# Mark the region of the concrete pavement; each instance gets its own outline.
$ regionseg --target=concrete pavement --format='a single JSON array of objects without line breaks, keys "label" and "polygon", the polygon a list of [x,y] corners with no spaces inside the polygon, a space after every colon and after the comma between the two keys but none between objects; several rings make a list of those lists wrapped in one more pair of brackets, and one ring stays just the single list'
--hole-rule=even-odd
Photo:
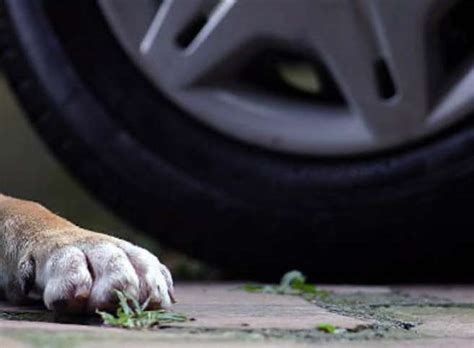
[{"label": "concrete pavement", "polygon": [[[317,344],[324,347],[446,347],[474,347],[474,287],[459,286],[441,287],[361,287],[347,286],[323,287],[331,292],[329,296],[322,298],[307,299],[297,296],[246,292],[237,284],[177,284],[178,303],[174,310],[195,319],[184,323],[168,324],[158,329],[138,331],[100,326],[96,319],[85,318],[57,318],[40,308],[19,308],[4,303],[0,303],[0,348],[32,347],[103,348],[114,347],[191,347],[303,347]],[[316,328],[322,323],[331,325],[338,329],[333,333],[322,332]],[[65,324],[72,321],[77,321],[73,324]]]}]

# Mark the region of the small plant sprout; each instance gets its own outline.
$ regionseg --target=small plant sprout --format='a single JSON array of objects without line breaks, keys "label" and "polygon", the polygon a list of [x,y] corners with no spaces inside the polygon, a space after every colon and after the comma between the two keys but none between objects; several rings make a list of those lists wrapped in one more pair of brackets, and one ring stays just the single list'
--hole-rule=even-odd
[{"label": "small plant sprout", "polygon": [[136,298],[124,292],[116,291],[115,292],[119,300],[119,306],[115,315],[105,312],[97,310],[96,313],[102,317],[103,323],[110,326],[134,329],[145,329],[161,325],[162,323],[179,322],[187,321],[188,319],[185,315],[166,311],[164,310],[146,310],[149,300],[145,301],[141,306]]},{"label": "small plant sprout", "polygon": [[317,330],[325,333],[332,334],[336,334],[342,331],[344,331],[344,329],[339,328],[332,324],[328,323],[321,323],[316,326],[316,328]]},{"label": "small plant sprout", "polygon": [[255,292],[288,295],[301,295],[309,299],[317,298],[322,299],[326,298],[330,295],[330,291],[319,289],[313,284],[306,283],[306,278],[300,271],[294,270],[286,273],[282,278],[279,285],[269,285],[249,284],[243,285],[243,290],[250,292]]}]

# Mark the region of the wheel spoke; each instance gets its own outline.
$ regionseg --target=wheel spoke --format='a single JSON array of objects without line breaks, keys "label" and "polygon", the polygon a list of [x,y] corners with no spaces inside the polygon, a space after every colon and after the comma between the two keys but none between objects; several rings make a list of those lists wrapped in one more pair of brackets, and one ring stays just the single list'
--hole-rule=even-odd
[{"label": "wheel spoke", "polygon": [[439,104],[434,110],[430,117],[429,121],[432,123],[441,122],[445,123],[450,120],[459,118],[474,109],[474,64],[471,65],[452,86],[448,92]]},{"label": "wheel spoke", "polygon": [[140,46],[140,51],[145,55],[152,55],[163,46],[174,44],[174,40],[181,29],[193,20],[203,9],[205,2],[201,0],[164,0],[154,18],[145,36],[144,36]]},{"label": "wheel spoke", "polygon": [[[163,66],[168,67],[161,72],[164,79],[173,84],[184,87],[194,83],[218,65],[223,62],[246,42],[254,32],[242,25],[241,19],[248,14],[247,9],[249,7],[234,0],[222,0],[213,7],[209,7],[209,1],[190,0],[186,1],[167,0],[161,7],[142,42],[141,51],[145,58],[161,61]],[[197,29],[195,35],[186,47],[182,47],[175,40],[196,18],[206,16],[203,26]],[[237,54],[234,59],[239,60]]]},{"label": "wheel spoke", "polygon": [[433,4],[433,0],[400,1],[396,0],[369,0],[357,2],[350,0],[334,0],[339,6],[327,6],[327,2],[314,2],[312,14],[317,13],[311,33],[314,44],[329,66],[353,110],[365,121],[367,125],[377,136],[396,137],[407,132],[415,131],[421,124],[428,111],[428,101],[424,41],[422,25],[424,17]]},{"label": "wheel spoke", "polygon": [[[240,59],[238,50],[251,38],[252,33],[242,26],[241,20],[245,14],[245,6],[239,4],[233,0],[227,0],[220,3],[210,16],[206,24],[185,51],[181,59],[181,83],[186,85],[195,82],[218,67],[225,62],[226,68],[235,63]],[[234,33],[237,29],[239,34]],[[232,40],[228,39],[232,36]]]},{"label": "wheel spoke", "polygon": [[[394,81],[397,87],[399,96],[395,108],[395,117],[404,117],[407,122],[405,129],[411,124],[415,126],[424,122],[430,111],[430,89],[427,66],[428,59],[427,52],[427,27],[433,13],[442,11],[447,2],[438,0],[421,0],[401,2],[397,0],[370,0],[370,8],[374,29],[379,43],[381,52],[393,74]],[[412,123],[408,118],[412,119]]]}]

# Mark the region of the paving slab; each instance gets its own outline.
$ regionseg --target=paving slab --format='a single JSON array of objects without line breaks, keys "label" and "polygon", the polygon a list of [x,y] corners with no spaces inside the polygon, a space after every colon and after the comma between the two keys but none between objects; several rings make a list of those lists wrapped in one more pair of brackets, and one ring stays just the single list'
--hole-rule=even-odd
[{"label": "paving slab", "polygon": [[396,286],[392,287],[392,290],[402,292],[414,296],[427,296],[441,298],[451,301],[459,303],[474,303],[474,286],[470,285],[466,285],[434,285],[428,286],[424,285]]},{"label": "paving slab", "polygon": [[318,347],[325,348],[447,348],[445,347],[454,348],[472,348],[474,345],[472,340],[457,338],[447,338],[445,339],[421,339],[399,340],[387,340],[365,341],[353,342],[355,341],[331,342],[327,342],[318,344]]},{"label": "paving slab", "polygon": [[[85,321],[74,324],[68,324],[40,308],[17,307],[0,302],[0,348],[35,347],[99,348],[136,347],[186,347],[193,348],[204,347],[254,347],[258,348],[275,347],[307,347],[315,345],[326,347],[474,347],[474,286],[418,286],[402,287],[330,286],[321,287],[331,292],[330,296],[307,298],[296,296],[245,292],[239,284],[182,284],[177,286],[177,296],[179,301],[174,310],[196,319],[185,323],[170,324],[158,329],[139,331],[107,327]],[[321,323],[329,323],[337,328],[336,333],[325,333],[317,330],[316,326]]]},{"label": "paving slab", "polygon": [[452,307],[437,307],[425,306],[421,307],[415,306],[410,306],[406,307],[395,307],[390,309],[394,315],[400,318],[406,318],[410,317],[415,321],[420,323],[413,329],[418,333],[426,336],[447,338],[447,337],[470,338],[474,340],[474,308]]},{"label": "paving slab", "polygon": [[318,324],[329,322],[337,326],[345,328],[351,328],[361,325],[369,324],[373,321],[359,319],[330,312],[323,308],[314,305],[300,297],[260,293],[249,293],[242,290],[238,284],[230,285],[216,284],[211,287],[207,287],[200,285],[188,285],[177,290],[178,302],[175,307],[176,311],[185,313],[197,320],[178,325],[185,326],[216,328],[269,328],[292,329],[314,329]]}]

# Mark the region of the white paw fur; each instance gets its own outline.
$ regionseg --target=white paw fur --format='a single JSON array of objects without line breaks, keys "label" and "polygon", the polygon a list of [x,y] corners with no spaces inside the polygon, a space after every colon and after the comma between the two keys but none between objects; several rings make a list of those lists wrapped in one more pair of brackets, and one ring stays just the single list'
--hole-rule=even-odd
[{"label": "white paw fur", "polygon": [[113,309],[116,305],[116,298],[114,290],[125,291],[139,299],[142,304],[149,298],[149,307],[154,308],[169,308],[173,301],[173,284],[171,276],[167,268],[159,262],[158,258],[146,250],[121,240],[112,239],[108,240],[98,239],[97,243],[93,240],[86,243],[73,243],[53,251],[43,266],[37,269],[36,280],[37,285],[44,290],[43,299],[47,308],[53,310],[62,310],[84,312],[91,312],[97,309]]}]

